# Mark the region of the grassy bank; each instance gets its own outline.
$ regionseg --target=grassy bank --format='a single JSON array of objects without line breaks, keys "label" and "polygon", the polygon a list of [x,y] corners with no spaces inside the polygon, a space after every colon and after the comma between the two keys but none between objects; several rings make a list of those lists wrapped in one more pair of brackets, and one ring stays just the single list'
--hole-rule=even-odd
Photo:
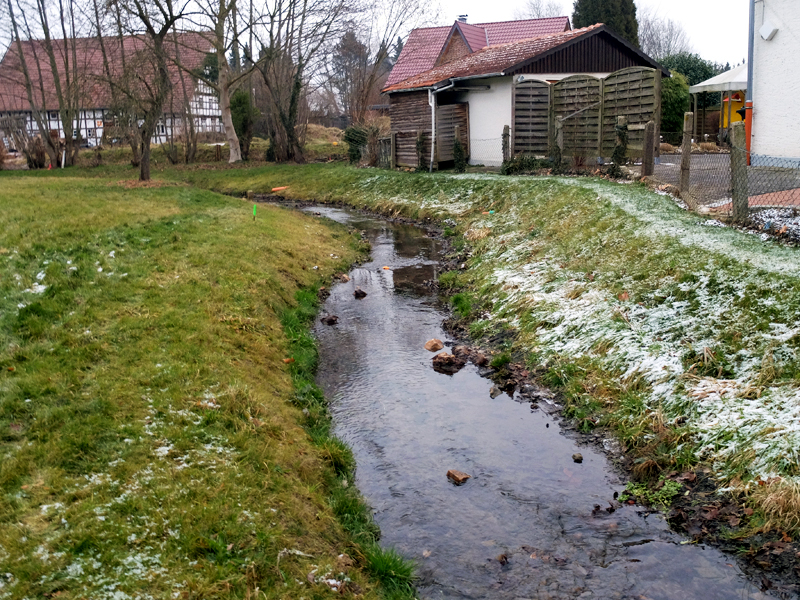
[{"label": "grassy bank", "polygon": [[749,526],[774,525],[800,532],[800,390],[800,371],[797,353],[800,346],[800,262],[797,251],[732,229],[711,226],[679,209],[671,200],[635,184],[624,185],[590,179],[516,178],[490,175],[408,174],[318,165],[303,167],[279,167],[228,172],[199,171],[170,174],[200,186],[233,194],[289,186],[282,194],[296,198],[341,201],[379,211],[422,218],[453,219],[448,231],[459,245],[471,247],[467,272],[448,275],[449,283],[462,291],[457,297],[459,313],[469,320],[476,339],[503,328],[515,331],[515,343],[507,350],[525,358],[548,384],[564,391],[567,413],[587,429],[600,424],[612,425],[637,458],[636,471],[646,477],[687,469],[701,462],[711,465],[725,488],[746,494],[757,510]]},{"label": "grassy bank", "polygon": [[75,598],[258,597],[275,598],[326,597],[337,585],[366,597],[408,596],[409,567],[392,553],[379,551],[368,512],[353,487],[350,451],[330,437],[324,402],[311,381],[317,355],[306,329],[316,307],[315,285],[350,263],[360,252],[359,244],[348,232],[278,208],[260,207],[254,223],[251,204],[177,184],[136,187],[113,180],[81,178],[78,170],[53,175],[3,173],[0,183],[0,457],[0,598],[47,597]]}]

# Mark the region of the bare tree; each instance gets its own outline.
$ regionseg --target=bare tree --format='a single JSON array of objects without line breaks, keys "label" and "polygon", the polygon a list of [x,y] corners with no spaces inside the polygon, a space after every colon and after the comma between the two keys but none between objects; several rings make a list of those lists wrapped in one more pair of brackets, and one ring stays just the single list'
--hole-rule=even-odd
[{"label": "bare tree", "polygon": [[124,78],[125,85],[119,87],[120,91],[128,96],[130,100],[137,103],[137,111],[142,117],[140,126],[141,144],[140,181],[150,181],[150,167],[151,141],[164,114],[164,108],[169,100],[172,89],[169,67],[174,61],[167,49],[168,35],[187,12],[187,3],[176,4],[173,0],[117,0],[121,9],[128,17],[125,21],[127,27],[132,34],[144,31],[143,39],[147,41],[147,52],[138,52],[134,60],[128,62]]},{"label": "bare tree", "polygon": [[[21,0],[6,0],[7,16],[11,29],[12,46],[16,52],[19,63],[19,76],[25,89],[30,110],[42,138],[51,164],[60,165],[61,143],[58,135],[50,136],[48,110],[58,113],[60,123],[64,133],[63,148],[63,163],[68,166],[74,164],[81,143],[80,126],[80,111],[84,97],[84,71],[78,63],[77,46],[79,30],[74,0],[58,0],[54,4],[43,0],[35,0],[34,4],[25,3]],[[51,20],[60,26],[55,35],[51,28]]]},{"label": "bare tree", "polygon": [[[217,67],[212,78],[208,73],[192,71],[194,75],[216,91],[225,135],[230,149],[229,162],[234,163],[242,160],[240,144],[233,122],[231,107],[231,98],[238,87],[256,69],[252,60],[248,60],[245,68],[242,59],[242,52],[249,54],[249,47],[242,48],[241,39],[252,30],[252,3],[250,7],[250,18],[246,19],[243,28],[236,0],[197,0],[199,16],[195,24],[208,31],[207,37],[213,49]],[[228,60],[229,55],[233,60]]]},{"label": "bare tree", "polygon": [[438,17],[438,12],[431,12],[430,5],[420,0],[391,0],[384,2],[375,2],[363,13],[358,23],[358,34],[364,43],[366,54],[360,64],[355,63],[356,69],[351,70],[351,84],[350,115],[354,122],[363,124],[369,105],[377,102],[381,88],[392,67],[393,41],[417,27],[429,24]]},{"label": "bare tree", "polygon": [[657,60],[676,54],[693,51],[686,30],[677,22],[665,17],[661,17],[651,7],[645,7],[638,10],[637,14],[639,26],[639,41],[641,50],[646,54]]},{"label": "bare tree", "polygon": [[351,8],[347,0],[268,0],[258,33],[260,48],[259,56],[248,56],[260,73],[266,97],[266,104],[260,107],[267,123],[272,151],[278,161],[304,162],[302,143],[304,133],[303,124],[299,117],[305,102],[308,81],[328,41],[335,38],[342,32],[343,18]]},{"label": "bare tree", "polygon": [[[97,0],[93,0],[93,9],[94,25],[103,63],[103,77],[99,80],[108,90],[111,103],[110,107],[114,118],[114,124],[111,128],[104,127],[104,137],[121,139],[128,143],[132,151],[131,163],[135,167],[140,166],[141,156],[141,139],[134,104],[128,94],[121,93],[118,76],[120,68],[123,73],[127,70],[127,62],[121,13],[119,4],[99,6]],[[104,21],[108,17],[113,23],[110,27],[115,31],[115,37],[105,37],[106,27]]]},{"label": "bare tree", "polygon": [[556,0],[526,0],[522,7],[517,9],[514,14],[516,19],[534,19],[556,17],[561,16],[565,16],[567,13],[561,3]]}]

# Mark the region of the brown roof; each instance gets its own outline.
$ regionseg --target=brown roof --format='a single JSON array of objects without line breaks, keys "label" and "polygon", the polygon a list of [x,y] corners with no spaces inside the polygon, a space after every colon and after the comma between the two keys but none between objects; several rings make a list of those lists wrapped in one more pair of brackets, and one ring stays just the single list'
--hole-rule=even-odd
[{"label": "brown roof", "polygon": [[433,68],[447,40],[454,29],[460,29],[473,52],[490,45],[502,44],[570,30],[569,17],[555,17],[550,18],[486,23],[472,25],[456,21],[453,25],[449,26],[414,29],[410,34],[387,81],[389,86]]},{"label": "brown roof", "polygon": [[[78,78],[81,83],[83,109],[111,108],[111,90],[104,71],[101,47],[97,37],[74,39],[78,70]],[[28,70],[34,83],[34,99],[41,110],[59,110],[54,80],[43,40],[22,41],[22,48]],[[12,44],[0,63],[0,111],[31,111],[26,91],[17,45]],[[122,55],[130,62],[148,52],[147,39],[141,36],[125,36],[121,45],[118,37],[103,38],[113,78],[122,77]],[[176,34],[182,63],[189,69],[199,69],[212,46],[199,32]],[[63,40],[52,40],[62,86],[66,78],[64,62],[65,46]],[[181,92],[181,78],[177,67],[173,65],[169,68],[174,90]],[[172,59],[175,55],[174,37],[165,41],[167,51]],[[194,83],[184,75],[187,86],[187,95],[194,93]],[[72,46],[70,42],[67,49],[71,70],[72,66]],[[41,72],[44,91],[44,99],[39,84],[39,68]]]},{"label": "brown roof", "polygon": [[430,87],[447,79],[501,73],[547,51],[579,38],[603,27],[601,23],[584,28],[488,47],[445,64],[386,87],[383,92]]}]

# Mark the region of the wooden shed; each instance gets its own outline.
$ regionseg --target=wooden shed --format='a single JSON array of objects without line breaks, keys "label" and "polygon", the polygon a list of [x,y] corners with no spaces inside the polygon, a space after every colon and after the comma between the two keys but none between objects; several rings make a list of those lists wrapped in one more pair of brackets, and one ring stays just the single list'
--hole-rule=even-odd
[{"label": "wooden shed", "polygon": [[[635,76],[630,72],[615,78],[614,86],[627,97],[644,99],[637,111],[658,121],[660,117],[660,80],[668,71],[601,23],[589,27],[488,47],[472,52],[386,87],[383,92],[389,96],[394,163],[398,166],[424,166],[433,168],[452,160],[453,143],[457,131],[468,152],[472,164],[500,165],[504,157],[502,138],[504,129],[510,132],[509,153],[516,152],[515,134],[521,136],[526,125],[522,115],[515,121],[518,107],[530,108],[537,103],[544,109],[545,130],[552,131],[552,114],[559,110],[551,104],[560,99],[562,111],[585,111],[597,120],[594,148],[601,153],[605,146],[603,140],[609,115],[603,115],[603,81],[613,73],[632,68],[642,68],[641,73]],[[534,93],[521,93],[524,82],[535,81],[545,86]],[[554,94],[547,86],[568,79],[561,88],[573,91]]]}]

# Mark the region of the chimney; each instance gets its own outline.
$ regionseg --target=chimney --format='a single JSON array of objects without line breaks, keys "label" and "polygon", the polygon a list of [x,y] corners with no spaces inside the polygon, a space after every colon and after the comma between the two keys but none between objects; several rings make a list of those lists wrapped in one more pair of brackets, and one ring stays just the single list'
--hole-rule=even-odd
[{"label": "chimney", "polygon": [[456,19],[460,22],[465,23],[467,22],[468,15],[464,14],[465,15],[458,15],[458,19]]}]

